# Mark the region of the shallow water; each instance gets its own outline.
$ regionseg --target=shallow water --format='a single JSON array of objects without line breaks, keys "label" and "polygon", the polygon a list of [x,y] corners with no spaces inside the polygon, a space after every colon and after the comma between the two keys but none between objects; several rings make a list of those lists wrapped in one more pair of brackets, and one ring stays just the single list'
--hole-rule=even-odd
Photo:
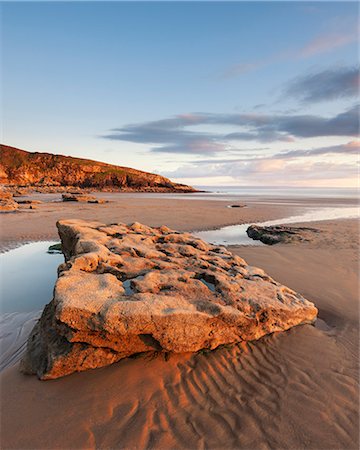
[{"label": "shallow water", "polygon": [[261,226],[270,226],[283,224],[300,223],[316,221],[340,219],[341,218],[356,218],[360,217],[360,207],[333,207],[331,208],[313,208],[304,210],[302,214],[274,220],[259,223],[255,222],[238,225],[228,226],[216,230],[212,230],[192,233],[196,236],[208,242],[218,245],[248,245],[259,246],[266,245],[261,242],[252,239],[247,236],[246,231],[250,225],[255,223]]},{"label": "shallow water", "polygon": [[57,266],[65,260],[62,254],[51,254],[47,253],[48,246],[56,243],[55,241],[47,242],[39,242],[27,244],[15,249],[0,255],[0,313],[19,312],[28,312],[41,309],[52,299],[53,288],[57,277]]}]

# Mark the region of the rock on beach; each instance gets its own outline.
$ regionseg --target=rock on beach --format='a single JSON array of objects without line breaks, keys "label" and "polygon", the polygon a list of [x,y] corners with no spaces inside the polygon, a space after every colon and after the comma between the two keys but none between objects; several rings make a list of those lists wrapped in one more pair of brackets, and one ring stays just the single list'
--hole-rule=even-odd
[{"label": "rock on beach", "polygon": [[29,337],[26,352],[21,364],[21,370],[28,374],[35,374],[42,380],[53,379],[76,372],[108,365],[134,354],[151,351],[164,352],[196,352],[202,349],[214,349],[221,345],[259,339],[266,334],[286,330],[296,325],[313,323],[317,315],[317,308],[299,294],[275,281],[262,270],[248,265],[243,259],[229,252],[226,248],[209,244],[187,233],[178,232],[165,227],[154,228],[138,223],[127,225],[121,223],[106,225],[101,223],[78,220],[61,220],[57,224],[65,260],[59,267],[52,301],[47,305]]}]

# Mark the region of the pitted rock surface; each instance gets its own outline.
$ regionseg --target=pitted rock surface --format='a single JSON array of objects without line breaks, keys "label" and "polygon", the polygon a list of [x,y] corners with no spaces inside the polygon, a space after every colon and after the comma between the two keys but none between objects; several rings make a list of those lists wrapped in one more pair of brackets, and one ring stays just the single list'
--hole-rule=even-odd
[{"label": "pitted rock surface", "polygon": [[0,212],[13,212],[19,209],[19,205],[14,199],[12,194],[2,189],[0,191]]},{"label": "pitted rock surface", "polygon": [[321,231],[318,229],[306,227],[290,227],[281,225],[271,226],[264,226],[252,225],[247,228],[247,235],[251,238],[255,240],[259,240],[265,244],[272,245],[282,243],[311,242],[318,233]]},{"label": "pitted rock surface", "polygon": [[96,198],[96,197],[91,195],[80,193],[64,193],[66,194],[62,194],[62,201],[65,202],[75,202],[94,203],[105,203],[105,200]]},{"label": "pitted rock surface", "polygon": [[259,268],[248,266],[243,259],[230,253],[226,248],[209,244],[187,233],[176,232],[166,227],[153,228],[137,223],[128,226],[124,224],[105,225],[100,223],[77,220],[61,220],[57,225],[66,262],[59,266],[53,299],[45,308],[41,318],[30,335],[25,356],[21,366],[24,373],[37,374],[40,379],[57,378],[74,372],[107,365],[133,354],[149,351],[178,352],[195,352],[201,349],[214,349],[220,345],[258,339],[269,333],[286,330],[295,325],[315,322],[317,308],[299,294],[275,281]]}]

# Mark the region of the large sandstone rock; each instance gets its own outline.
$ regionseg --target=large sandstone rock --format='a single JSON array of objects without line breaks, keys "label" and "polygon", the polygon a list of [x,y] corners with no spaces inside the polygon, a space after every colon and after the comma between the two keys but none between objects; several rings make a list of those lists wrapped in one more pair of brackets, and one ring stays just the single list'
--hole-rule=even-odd
[{"label": "large sandstone rock", "polygon": [[312,322],[316,319],[317,308],[299,294],[275,281],[260,269],[248,266],[244,260],[231,254],[226,248],[211,245],[187,233],[179,233],[166,227],[152,228],[136,223],[129,226],[122,224],[105,225],[100,223],[74,220],[64,220],[57,223],[66,262],[59,266],[59,276],[54,289],[54,298],[45,308],[41,318],[29,337],[26,354],[22,362],[22,369],[25,373],[37,374],[40,379],[57,378],[74,372],[107,365],[136,353],[149,351],[178,352],[195,352],[201,349],[212,349],[224,344],[258,339],[269,333],[286,330],[293,326]]}]

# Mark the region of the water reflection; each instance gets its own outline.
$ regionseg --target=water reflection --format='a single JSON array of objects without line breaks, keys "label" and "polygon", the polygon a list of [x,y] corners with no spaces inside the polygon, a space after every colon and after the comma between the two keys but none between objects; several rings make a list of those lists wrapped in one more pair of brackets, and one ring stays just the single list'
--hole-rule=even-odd
[{"label": "water reflection", "polygon": [[53,254],[47,253],[48,247],[56,243],[52,241],[50,242],[38,242],[24,245],[16,249],[0,255],[0,313],[17,312],[27,312],[42,309],[44,305],[52,299],[53,288],[57,277],[57,266],[64,261],[63,254]]}]

